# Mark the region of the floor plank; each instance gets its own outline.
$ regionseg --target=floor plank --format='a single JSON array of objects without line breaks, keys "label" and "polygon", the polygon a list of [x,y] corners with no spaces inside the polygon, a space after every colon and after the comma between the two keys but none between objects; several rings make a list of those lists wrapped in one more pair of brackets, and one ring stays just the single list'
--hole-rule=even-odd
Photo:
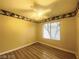
[{"label": "floor plank", "polygon": [[29,46],[18,50],[14,51],[10,53],[5,54],[0,56],[0,59],[76,59],[75,55],[74,55],[70,53],[66,52],[53,48],[46,45],[40,44],[41,43],[36,43],[34,44]]}]

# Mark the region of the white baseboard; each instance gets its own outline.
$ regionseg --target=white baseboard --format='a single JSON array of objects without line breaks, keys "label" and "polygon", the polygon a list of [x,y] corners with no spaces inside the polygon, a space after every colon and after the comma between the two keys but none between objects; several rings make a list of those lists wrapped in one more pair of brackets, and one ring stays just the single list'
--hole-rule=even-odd
[{"label": "white baseboard", "polygon": [[57,49],[70,53],[75,54],[75,52],[73,51],[68,50],[63,48],[57,47],[46,43],[37,41],[39,43],[44,44]]},{"label": "white baseboard", "polygon": [[33,44],[37,42],[32,42],[34,43],[30,43],[19,47],[6,51],[0,53],[0,55],[1,55],[12,52],[25,47],[28,46],[32,45]]}]

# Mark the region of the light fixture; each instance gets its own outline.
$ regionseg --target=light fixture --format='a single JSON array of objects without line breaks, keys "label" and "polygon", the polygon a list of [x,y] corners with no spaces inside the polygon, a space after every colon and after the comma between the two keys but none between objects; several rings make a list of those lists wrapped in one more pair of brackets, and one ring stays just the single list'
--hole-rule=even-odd
[{"label": "light fixture", "polygon": [[44,10],[40,9],[36,11],[37,16],[39,16],[40,17],[44,15]]},{"label": "light fixture", "polygon": [[52,10],[50,9],[36,9],[34,13],[36,14],[37,19],[41,19],[45,17],[45,14],[50,12]]},{"label": "light fixture", "polygon": [[34,11],[30,13],[29,18],[39,21],[43,19],[45,19],[49,16],[46,16],[46,14],[51,12],[51,9],[47,9],[37,8],[38,9],[33,9]]}]

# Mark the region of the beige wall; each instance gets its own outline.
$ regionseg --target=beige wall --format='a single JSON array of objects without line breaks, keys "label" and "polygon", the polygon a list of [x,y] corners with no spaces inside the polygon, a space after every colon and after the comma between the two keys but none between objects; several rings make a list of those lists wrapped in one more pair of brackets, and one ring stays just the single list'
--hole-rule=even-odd
[{"label": "beige wall", "polygon": [[77,52],[76,50],[77,54],[78,59],[79,59],[79,14],[77,17]]},{"label": "beige wall", "polygon": [[36,38],[36,26],[35,28],[36,24],[25,21],[11,17],[0,15],[0,52],[1,52],[13,49],[27,44],[30,43],[37,41],[35,40]]},{"label": "beige wall", "polygon": [[[54,40],[49,40],[42,38],[42,24],[38,24],[32,23],[18,19],[6,16],[0,15],[0,53],[4,51],[10,50],[21,46],[25,45],[29,43],[35,42],[36,40],[42,42],[49,44],[53,46],[53,45],[59,47],[60,48],[67,49],[67,50],[75,52],[76,48],[76,22],[75,18],[70,18],[62,19],[62,21],[60,21],[61,25],[60,23],[61,27],[61,40],[60,41]],[[78,24],[79,26],[79,23]]]},{"label": "beige wall", "polygon": [[42,24],[39,24],[38,27],[38,41],[49,44],[53,46],[54,46],[65,49],[70,51],[75,52],[76,48],[76,22],[75,18],[65,18],[67,19],[62,19],[62,21],[60,21],[61,33],[61,39],[59,41],[55,40],[51,40],[45,39],[42,37]]}]

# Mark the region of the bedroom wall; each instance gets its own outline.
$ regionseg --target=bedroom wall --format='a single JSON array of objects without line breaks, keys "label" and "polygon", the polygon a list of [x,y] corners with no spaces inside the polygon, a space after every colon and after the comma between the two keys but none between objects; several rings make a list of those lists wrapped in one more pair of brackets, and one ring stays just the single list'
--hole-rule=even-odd
[{"label": "bedroom wall", "polygon": [[42,34],[43,36],[42,31],[42,26],[43,24],[42,23],[38,25],[38,41],[48,44],[52,46],[56,46],[56,47],[64,49],[74,53],[76,52],[76,22],[75,17],[73,18],[66,18],[61,20],[60,23],[61,30],[60,31],[61,35],[60,33],[61,39],[59,40],[52,40],[54,39],[51,40],[43,38],[43,37]]},{"label": "bedroom wall", "polygon": [[77,58],[79,59],[79,12],[76,19],[77,19],[77,52],[76,50]]},{"label": "bedroom wall", "polygon": [[31,23],[29,22],[14,18],[6,16],[0,15],[0,53],[6,51],[17,48],[18,47],[31,43],[35,42],[36,40],[44,43],[49,44],[53,46],[54,46],[64,49],[74,52],[76,51],[76,22],[75,18],[70,18],[62,19],[60,22],[61,30],[61,34],[60,37],[61,35],[61,40],[59,41],[60,40],[56,41],[58,40],[52,40],[44,39],[42,36],[42,26],[43,24],[42,23],[40,24]]},{"label": "bedroom wall", "polygon": [[6,51],[17,48],[18,47],[29,44],[30,43],[32,43],[36,41],[36,24],[34,23],[32,23],[22,20],[11,17],[0,15],[0,53]]}]

